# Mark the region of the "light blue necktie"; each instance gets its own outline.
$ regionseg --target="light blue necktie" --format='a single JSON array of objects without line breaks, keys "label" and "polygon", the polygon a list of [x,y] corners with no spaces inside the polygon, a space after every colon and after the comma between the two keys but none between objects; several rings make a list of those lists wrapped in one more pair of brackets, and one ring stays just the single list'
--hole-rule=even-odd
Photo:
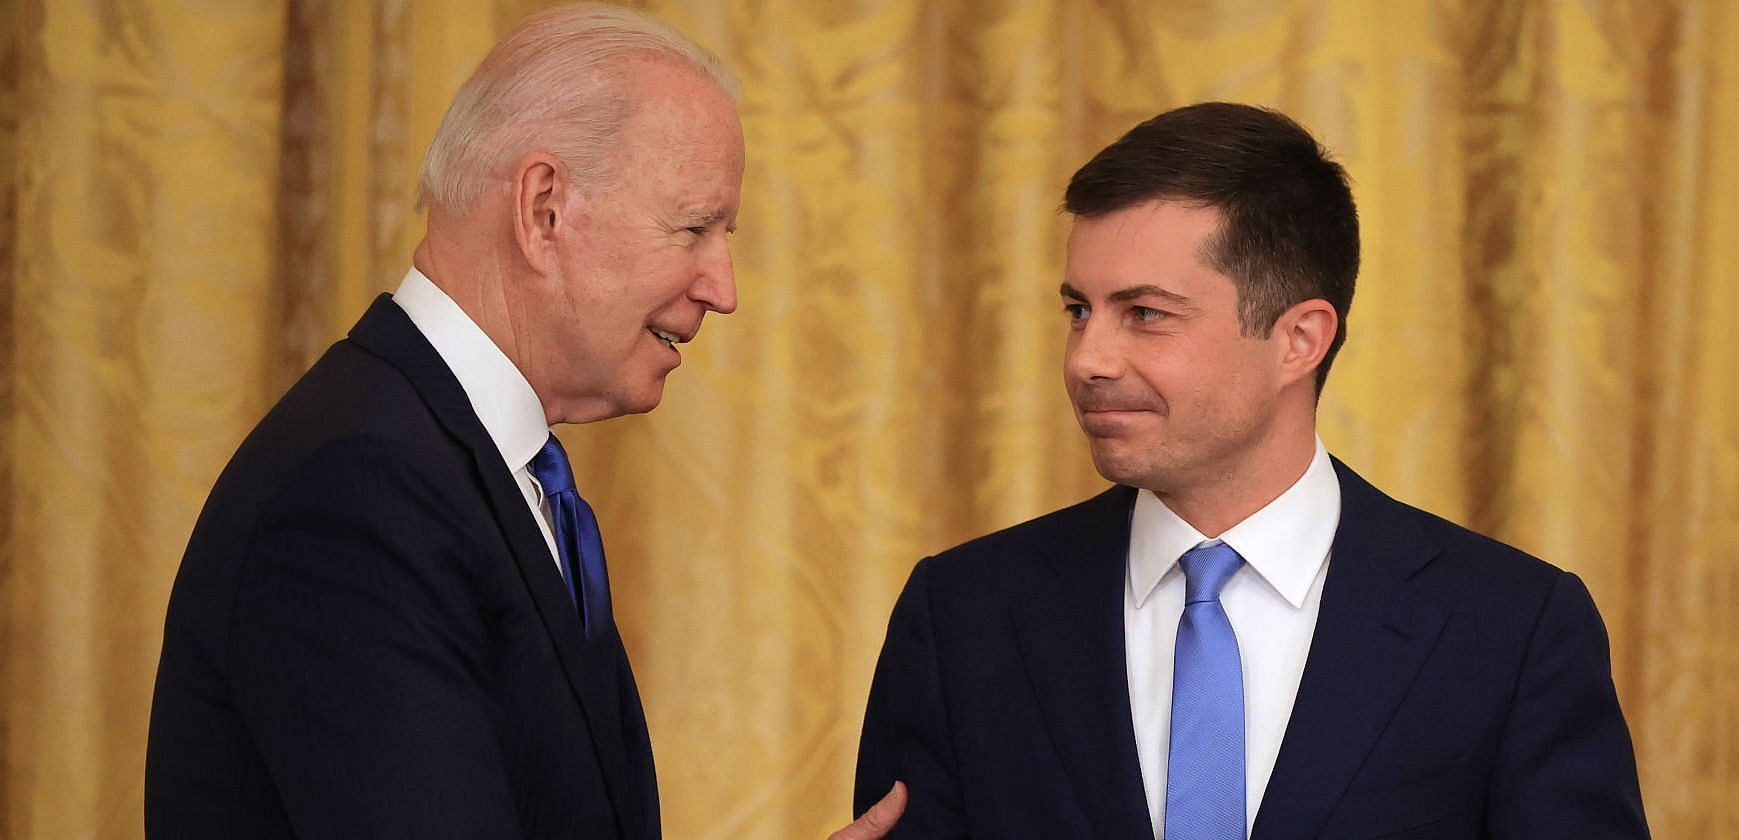
[{"label": "light blue necktie", "polygon": [[1219,598],[1222,588],[1245,561],[1231,546],[1220,543],[1193,548],[1180,559],[1186,578],[1186,603],[1178,628],[1175,653],[1164,833],[1165,840],[1242,840],[1245,836],[1245,772],[1244,697],[1238,641]]},{"label": "light blue necktie", "polygon": [[594,639],[612,625],[608,580],[600,534],[594,512],[590,506],[578,493],[565,451],[556,437],[552,433],[530,464],[530,471],[538,481],[550,506],[561,571],[572,600],[580,611],[587,638]]}]

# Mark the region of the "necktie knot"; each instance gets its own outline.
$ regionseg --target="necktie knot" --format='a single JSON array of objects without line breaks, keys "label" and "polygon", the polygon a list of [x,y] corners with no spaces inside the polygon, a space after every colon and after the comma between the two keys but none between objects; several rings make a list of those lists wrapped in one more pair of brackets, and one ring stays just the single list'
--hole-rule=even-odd
[{"label": "necktie knot", "polygon": [[569,491],[576,491],[576,485],[567,456],[558,438],[552,432],[547,439],[545,444],[530,462],[530,470],[547,496]]},{"label": "necktie knot", "polygon": [[1195,547],[1186,552],[1179,560],[1186,577],[1186,605],[1218,600],[1223,588],[1232,576],[1244,564],[1244,559],[1230,546],[1223,542]]}]

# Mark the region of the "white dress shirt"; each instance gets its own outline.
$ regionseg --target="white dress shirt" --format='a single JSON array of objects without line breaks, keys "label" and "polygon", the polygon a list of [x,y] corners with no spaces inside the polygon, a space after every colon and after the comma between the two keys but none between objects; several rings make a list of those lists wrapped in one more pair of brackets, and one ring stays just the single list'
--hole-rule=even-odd
[{"label": "white dress shirt", "polygon": [[1272,502],[1211,541],[1164,505],[1151,491],[1139,492],[1132,516],[1124,615],[1129,689],[1138,754],[1148,806],[1156,836],[1164,826],[1174,657],[1177,631],[1184,605],[1185,579],[1178,560],[1186,551],[1204,543],[1229,543],[1246,561],[1222,589],[1221,601],[1238,640],[1243,676],[1246,725],[1246,831],[1253,825],[1285,732],[1315,628],[1333,538],[1339,522],[1341,499],[1339,483],[1322,442],[1317,440],[1315,456],[1301,478]]},{"label": "white dress shirt", "polygon": [[440,288],[413,266],[392,297],[452,371],[520,489],[541,530],[552,557],[560,568],[547,499],[529,468],[530,461],[542,449],[550,433],[539,398],[521,372],[480,327]]}]

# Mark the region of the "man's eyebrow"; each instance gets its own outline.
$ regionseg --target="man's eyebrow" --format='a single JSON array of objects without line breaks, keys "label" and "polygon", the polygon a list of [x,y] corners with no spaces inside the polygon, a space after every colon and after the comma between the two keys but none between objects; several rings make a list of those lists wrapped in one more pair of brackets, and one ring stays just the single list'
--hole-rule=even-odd
[{"label": "man's eyebrow", "polygon": [[1148,297],[1156,297],[1175,306],[1186,307],[1190,305],[1190,301],[1188,297],[1162,288],[1153,284],[1144,284],[1119,290],[1111,294],[1108,298],[1109,302],[1117,303],[1126,302]]},{"label": "man's eyebrow", "polygon": [[695,226],[711,226],[725,220],[727,215],[722,209],[696,209],[685,213],[683,217],[686,222]]},{"label": "man's eyebrow", "polygon": [[[1115,291],[1106,299],[1112,303],[1121,303],[1148,297],[1155,297],[1176,306],[1185,307],[1191,305],[1188,297],[1152,284],[1143,284]],[[1067,283],[1063,283],[1059,291],[1062,297],[1085,301],[1087,296]]]}]

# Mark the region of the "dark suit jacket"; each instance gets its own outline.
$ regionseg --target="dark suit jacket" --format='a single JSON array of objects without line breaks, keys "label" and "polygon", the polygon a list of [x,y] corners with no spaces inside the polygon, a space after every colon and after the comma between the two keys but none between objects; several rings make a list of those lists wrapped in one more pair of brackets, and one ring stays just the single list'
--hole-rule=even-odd
[{"label": "dark suit jacket", "polygon": [[172,592],[152,712],[146,771],[146,828],[152,838],[647,838],[660,834],[655,779],[643,713],[624,649],[613,631],[589,642],[531,511],[456,379],[402,310],[384,294],[258,425],[222,473],[195,527]]},{"label": "dark suit jacket", "polygon": [[[1387,497],[1336,461],[1343,502],[1317,625],[1288,728],[1250,840],[1496,838],[1527,840],[1647,837],[1632,748],[1612,684],[1606,633],[1585,587],[1575,576]],[[871,690],[859,758],[856,804],[860,813],[899,778],[910,785],[911,805],[891,838],[1151,838],[1127,687],[1123,609],[1130,516],[1136,491],[1119,486],[1081,504],[974,541],[918,564],[896,606]]]}]

